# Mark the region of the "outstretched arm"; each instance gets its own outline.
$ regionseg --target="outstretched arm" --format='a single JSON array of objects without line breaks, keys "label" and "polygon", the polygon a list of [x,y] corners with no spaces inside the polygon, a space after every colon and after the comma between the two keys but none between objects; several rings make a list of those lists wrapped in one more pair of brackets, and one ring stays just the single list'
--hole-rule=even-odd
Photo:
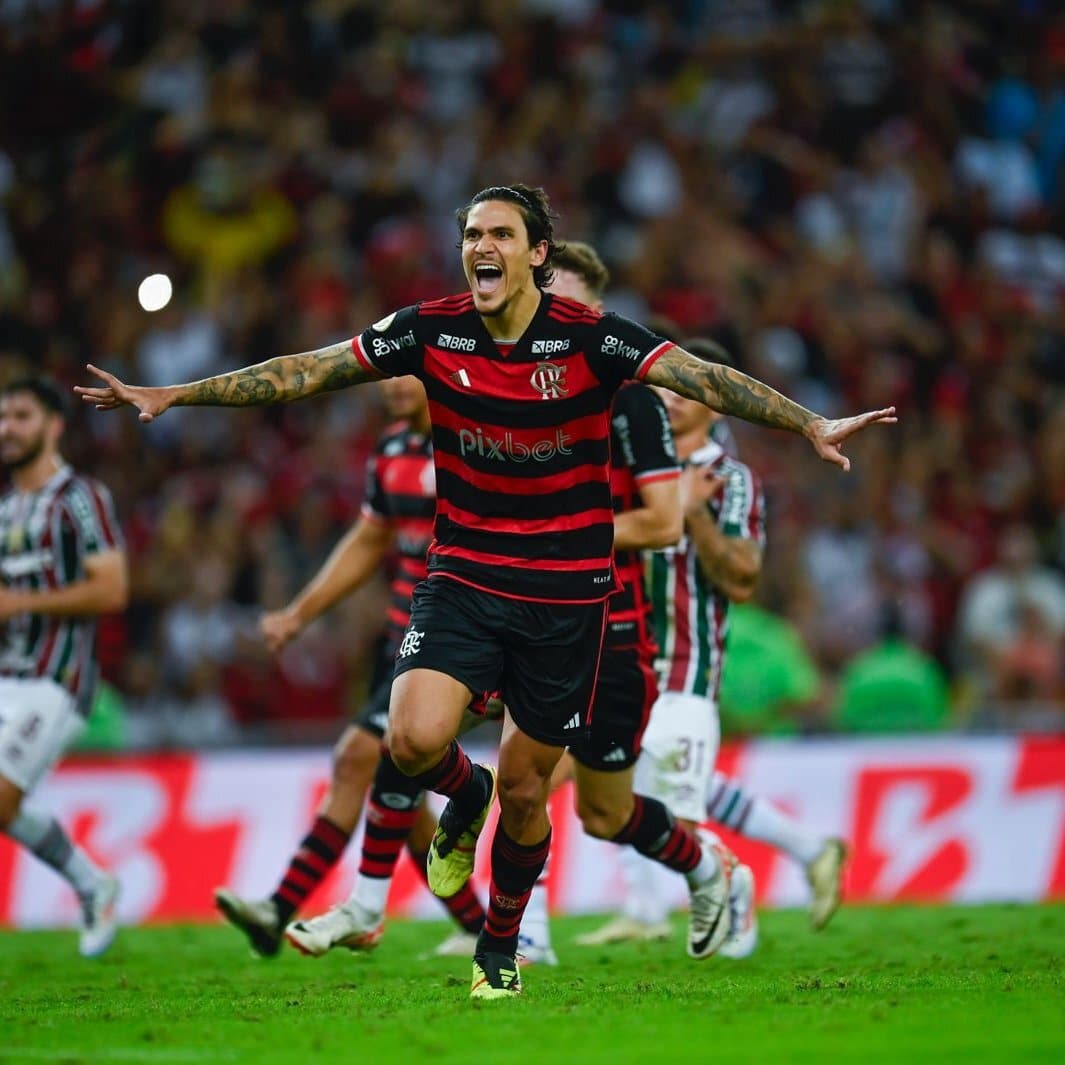
[{"label": "outstretched arm", "polygon": [[705,404],[722,413],[737,416],[758,425],[792,431],[807,437],[820,457],[849,471],[849,460],[841,453],[841,446],[849,436],[871,424],[891,424],[897,421],[893,407],[865,413],[851,418],[829,420],[815,414],[768,386],[730,367],[706,360],[675,346],[657,359],[651,366],[644,380]]},{"label": "outstretched arm", "polygon": [[381,522],[360,518],[335,547],[329,557],[301,592],[283,609],[266,614],[260,622],[260,631],[272,651],[278,651],[309,624],[366,581],[379,567],[392,544],[392,529]]},{"label": "outstretched arm", "polygon": [[285,356],[192,383],[155,388],[127,385],[113,375],[90,364],[87,369],[103,382],[103,387],[75,387],[75,392],[99,410],[111,410],[127,404],[138,408],[141,422],[148,422],[173,406],[197,405],[216,406],[248,406],[285,403],[326,391],[336,390],[378,378],[356,359],[350,340],[314,351]]}]

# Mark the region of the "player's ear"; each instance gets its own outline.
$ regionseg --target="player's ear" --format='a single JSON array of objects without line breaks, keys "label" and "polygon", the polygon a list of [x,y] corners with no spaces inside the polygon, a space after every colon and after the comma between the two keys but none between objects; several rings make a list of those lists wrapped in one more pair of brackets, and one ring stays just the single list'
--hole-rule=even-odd
[{"label": "player's ear", "polygon": [[530,266],[535,268],[543,265],[546,260],[548,252],[548,245],[547,241],[542,241],[534,245],[530,250]]}]

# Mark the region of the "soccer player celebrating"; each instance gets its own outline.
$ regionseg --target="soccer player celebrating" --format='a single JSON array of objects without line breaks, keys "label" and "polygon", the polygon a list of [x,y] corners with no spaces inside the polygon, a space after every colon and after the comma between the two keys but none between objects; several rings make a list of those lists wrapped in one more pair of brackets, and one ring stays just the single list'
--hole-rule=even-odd
[{"label": "soccer player celebrating", "polygon": [[[633,812],[632,775],[644,727],[657,692],[653,667],[654,645],[650,637],[650,606],[644,588],[640,550],[674,544],[681,535],[682,518],[678,485],[680,473],[664,404],[650,388],[629,382],[616,393],[611,414],[611,486],[614,510],[616,565],[625,587],[610,599],[606,634],[595,692],[588,737],[570,746],[579,768],[568,758],[565,776],[556,771],[554,781],[578,775],[578,809],[592,832],[610,838],[630,820]],[[584,243],[568,241],[557,249],[552,261],[553,277],[546,290],[599,311],[609,272],[594,250]],[[290,928],[286,936],[310,953],[320,953],[331,946],[343,945],[378,924],[384,899],[369,918],[357,887],[351,899],[325,914]],[[521,961],[557,964],[550,940],[544,876],[531,895],[518,935]]]},{"label": "soccer player celebrating", "polygon": [[[606,617],[606,600],[615,588],[608,415],[614,393],[629,378],[645,380],[756,423],[804,434],[821,458],[849,468],[840,448],[851,435],[872,424],[895,421],[893,407],[835,421],[820,417],[744,374],[690,354],[630,321],[546,293],[554,244],[548,202],[542,190],[516,185],[485,188],[457,213],[468,292],[391,313],[349,342],[269,361],[190,384],[151,388],[131,386],[92,366],[102,385],[77,390],[102,411],[133,404],[146,422],[176,405],[245,405],[279,403],[376,379],[413,373],[425,383],[430,403],[437,484],[437,512],[427,580],[415,590],[410,622],[399,652],[389,714],[388,747],[399,770],[448,798],[430,851],[428,876],[434,892],[445,897],[459,890],[472,872],[476,843],[497,789],[495,771],[472,763],[454,739],[473,693],[499,690],[508,709],[499,756],[500,819],[492,844],[489,909],[473,961],[473,998],[508,998],[521,989],[515,956],[520,917],[549,850],[550,826],[546,808],[551,776],[564,748],[586,736]],[[687,876],[691,894],[688,953],[701,958],[715,952],[728,932],[728,871],[713,850],[675,822],[662,803],[646,799],[615,837]]]},{"label": "soccer player celebrating", "polygon": [[54,384],[42,378],[26,377],[11,381],[0,392],[0,460],[10,476],[11,489],[0,498],[0,766],[0,830],[58,872],[72,887],[80,900],[83,922],[79,948],[83,957],[103,954],[114,939],[118,882],[72,842],[54,817],[30,808],[23,800],[85,726],[97,680],[95,635],[96,617],[125,609],[128,595],[127,566],[110,495],[102,484],[72,471],[57,449],[63,429],[63,398]]},{"label": "soccer player celebrating", "polygon": [[[390,416],[401,420],[386,429],[368,465],[368,491],[360,516],[317,573],[287,607],[265,615],[259,626],[270,649],[277,652],[311,623],[375,574],[391,551],[399,550],[388,613],[387,674],[372,692],[358,719],[345,730],[335,748],[330,786],[312,826],[292,856],[275,892],[267,899],[245,899],[226,888],[215,889],[215,903],[226,918],[246,934],[254,952],[267,957],[278,953],[286,924],[339,860],[360,818],[368,788],[372,788],[355,896],[361,919],[334,936],[329,945],[359,950],[375,947],[383,931],[383,910],[392,871],[406,842],[418,869],[423,871],[435,821],[421,802],[423,790],[380,752],[387,723],[393,661],[408,623],[410,598],[415,586],[426,577],[426,553],[432,536],[435,496],[428,404],[423,385],[415,378],[406,375],[381,382]],[[469,884],[444,902],[466,933],[449,937],[436,953],[468,952],[484,921],[484,910]],[[305,953],[321,953],[297,926],[290,940]]]}]

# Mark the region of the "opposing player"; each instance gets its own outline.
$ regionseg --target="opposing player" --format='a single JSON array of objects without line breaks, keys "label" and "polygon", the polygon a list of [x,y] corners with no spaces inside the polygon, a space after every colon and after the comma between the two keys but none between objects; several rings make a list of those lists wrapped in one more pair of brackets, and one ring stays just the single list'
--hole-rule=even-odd
[{"label": "opposing player", "polygon": [[[400,771],[448,798],[429,854],[429,879],[434,892],[445,897],[462,888],[472,871],[476,842],[496,793],[496,773],[472,763],[454,739],[473,693],[500,690],[507,709],[499,761],[500,820],[492,844],[489,908],[474,958],[472,998],[508,998],[522,987],[514,956],[523,909],[548,852],[551,835],[546,806],[552,772],[564,748],[586,736],[606,617],[606,600],[615,587],[608,436],[610,400],[625,379],[643,379],[760,424],[803,434],[823,459],[850,468],[839,447],[867,425],[895,421],[893,407],[835,421],[817,416],[768,387],[732,369],[695,357],[628,320],[543,293],[554,248],[550,211],[543,191],[514,185],[485,188],[458,212],[462,260],[470,291],[393,312],[349,342],[273,360],[190,384],[153,388],[130,386],[93,366],[103,385],[77,389],[85,400],[106,411],[131,403],[148,422],[175,405],[246,405],[284,402],[378,378],[413,373],[425,383],[430,400],[438,499],[428,578],[416,589],[408,628],[396,663],[387,742]],[[728,933],[728,871],[713,850],[676,822],[662,803],[647,799],[615,837],[685,875],[691,892],[688,951],[697,958],[712,955]]]},{"label": "opposing player", "polygon": [[[765,539],[765,505],[758,476],[746,464],[727,454],[712,432],[722,416],[702,405],[662,390],[683,469],[685,535],[678,545],[650,553],[648,568],[659,657],[657,663],[660,694],[654,706],[636,772],[636,787],[662,800],[678,818],[693,826],[707,817],[745,835],[772,844],[801,861],[813,890],[812,923],[821,928],[839,905],[843,843],[811,832],[766,800],[746,794],[738,783],[714,771],[720,738],[717,696],[725,657],[729,604],[749,600],[760,576]],[[635,855],[622,853],[627,890],[622,914],[600,929],[577,939],[581,945],[593,946],[668,935],[667,908],[655,882],[653,867]],[[734,870],[733,929],[721,954],[743,958],[754,950],[758,938],[751,870],[743,865]],[[712,351],[707,340],[685,340],[685,349],[706,356]]]},{"label": "opposing player", "polygon": [[[292,856],[274,893],[266,899],[245,899],[226,888],[215,889],[215,903],[226,918],[245,933],[254,951],[264,957],[277,954],[285,929],[303,903],[339,861],[360,819],[368,789],[372,787],[356,890],[365,919],[337,935],[331,945],[365,950],[376,945],[382,933],[384,902],[392,871],[406,842],[417,869],[423,872],[435,822],[421,801],[422,791],[382,756],[381,746],[387,724],[393,662],[408,622],[410,598],[415,586],[426,577],[426,554],[432,536],[435,496],[428,404],[422,383],[407,375],[382,381],[388,412],[397,421],[383,434],[368,465],[367,492],[360,516],[307,586],[285,608],[265,615],[260,624],[265,641],[276,653],[315,620],[377,573],[393,550],[399,554],[391,589],[386,647],[387,668],[357,720],[346,728],[335,747],[330,785],[310,830]],[[469,953],[483,925],[485,911],[469,885],[444,902],[465,933],[448,938],[436,951]],[[314,941],[304,942],[297,928],[291,942],[305,952],[316,953]]]},{"label": "opposing player", "polygon": [[72,842],[56,819],[23,801],[84,728],[99,673],[95,652],[96,617],[124,610],[128,596],[127,564],[110,495],[103,485],[74,471],[59,454],[64,407],[60,391],[46,378],[26,377],[11,381],[0,392],[0,459],[10,478],[11,488],[0,499],[0,724],[0,830],[52,868],[70,884],[79,899],[83,920],[79,949],[83,957],[103,954],[114,940],[118,882]]}]

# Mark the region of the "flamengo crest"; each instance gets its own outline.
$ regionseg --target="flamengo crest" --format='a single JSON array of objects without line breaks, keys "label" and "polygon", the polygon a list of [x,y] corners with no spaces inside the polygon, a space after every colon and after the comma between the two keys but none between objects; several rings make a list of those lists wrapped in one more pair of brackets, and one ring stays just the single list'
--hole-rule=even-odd
[{"label": "flamengo crest", "polygon": [[565,381],[566,365],[542,361],[537,364],[530,378],[530,383],[540,394],[542,399],[558,399],[567,395],[568,391]]}]

